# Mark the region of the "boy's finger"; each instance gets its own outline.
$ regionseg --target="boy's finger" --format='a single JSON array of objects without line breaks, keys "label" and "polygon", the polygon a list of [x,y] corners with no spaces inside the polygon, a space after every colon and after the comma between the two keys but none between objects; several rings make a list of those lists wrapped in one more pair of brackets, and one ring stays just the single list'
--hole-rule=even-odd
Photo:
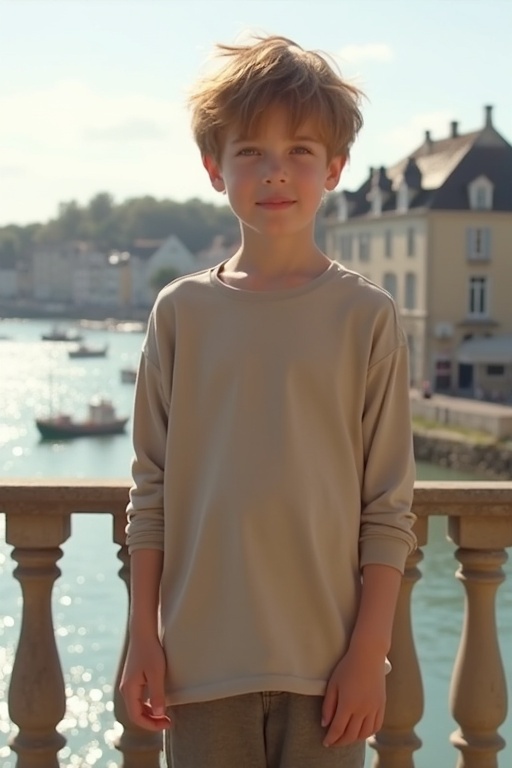
[{"label": "boy's finger", "polygon": [[350,720],[350,715],[345,714],[342,710],[338,710],[334,716],[322,744],[327,747],[331,746],[344,737],[348,725]]},{"label": "boy's finger", "polygon": [[374,733],[376,733],[381,730],[382,726],[383,726],[385,710],[383,707],[378,713],[375,719],[374,729]]},{"label": "boy's finger", "polygon": [[170,717],[166,714],[157,714],[152,706],[148,703],[143,703],[142,708],[143,716],[146,721],[149,720],[155,726],[159,729],[162,728],[166,728],[170,726],[171,722]]},{"label": "boy's finger", "polygon": [[363,740],[365,737],[361,735],[364,719],[356,716],[354,716],[349,718],[343,733],[331,746],[345,746]]},{"label": "boy's finger", "polygon": [[128,716],[134,723],[141,715],[141,703],[144,687],[139,684],[136,684],[130,681],[126,681],[122,687],[121,692]]},{"label": "boy's finger", "polygon": [[152,713],[155,717],[166,717],[166,711],[165,690],[161,679],[151,679],[147,678],[146,690],[147,694],[146,701],[149,702]]},{"label": "boy's finger", "polygon": [[323,700],[321,722],[322,727],[328,726],[331,722],[336,709],[337,695],[335,687],[328,684]]}]

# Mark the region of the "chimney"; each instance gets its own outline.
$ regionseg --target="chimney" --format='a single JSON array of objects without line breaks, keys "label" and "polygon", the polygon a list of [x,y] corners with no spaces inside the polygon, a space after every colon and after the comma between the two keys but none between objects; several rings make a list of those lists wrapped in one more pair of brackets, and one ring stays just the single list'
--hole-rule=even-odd
[{"label": "chimney", "polygon": [[451,121],[450,125],[451,129],[451,138],[455,138],[458,137],[458,121]]},{"label": "chimney", "polygon": [[426,129],[425,134],[425,143],[427,146],[427,150],[429,153],[432,147],[433,141],[431,137],[431,131]]},{"label": "chimney", "polygon": [[493,107],[492,105],[488,105],[484,107],[485,111],[485,126],[486,128],[493,127],[492,120],[492,115]]}]

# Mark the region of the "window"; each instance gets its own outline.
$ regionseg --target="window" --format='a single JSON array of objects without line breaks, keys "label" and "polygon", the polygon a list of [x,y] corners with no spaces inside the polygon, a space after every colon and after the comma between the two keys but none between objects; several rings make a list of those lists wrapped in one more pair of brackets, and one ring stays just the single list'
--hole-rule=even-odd
[{"label": "window", "polygon": [[371,201],[372,211],[373,215],[379,216],[382,212],[382,193],[380,189],[376,188],[372,193]]},{"label": "window", "polygon": [[472,210],[491,210],[493,206],[493,194],[494,184],[485,176],[479,176],[468,185],[469,199],[469,205]]},{"label": "window", "polygon": [[359,236],[359,260],[362,262],[368,262],[370,259],[370,236],[367,232]]},{"label": "window", "polygon": [[481,227],[477,228],[467,228],[467,259],[472,261],[481,260],[490,260],[491,256],[491,233],[489,227]]},{"label": "window", "polygon": [[452,365],[450,359],[441,357],[436,359],[435,366],[435,389],[438,391],[446,391],[451,389]]},{"label": "window", "polygon": [[386,230],[384,234],[384,250],[386,258],[392,258],[392,230]]},{"label": "window", "polygon": [[468,313],[470,317],[486,317],[488,314],[488,277],[480,276],[469,277]]},{"label": "window", "polygon": [[416,290],[417,282],[415,273],[408,272],[405,276],[405,297],[404,308],[410,310],[416,309],[416,301],[417,303]]},{"label": "window", "polygon": [[345,262],[352,261],[353,251],[353,239],[351,234],[341,234],[339,238],[339,251],[340,261]]},{"label": "window", "polygon": [[409,205],[409,191],[407,183],[403,180],[400,184],[397,194],[397,212],[407,212]]},{"label": "window", "polygon": [[415,255],[415,230],[412,226],[407,229],[407,255],[410,257]]},{"label": "window", "polygon": [[390,272],[386,272],[383,277],[383,287],[396,301],[397,297],[397,279],[395,274]]},{"label": "window", "polygon": [[475,191],[475,196],[476,208],[480,210],[489,208],[489,191],[486,187],[478,186]]},{"label": "window", "polygon": [[347,220],[348,216],[348,202],[345,194],[342,191],[338,196],[336,201],[337,205],[337,219],[341,221]]},{"label": "window", "polygon": [[503,376],[505,372],[505,365],[491,364],[486,367],[486,371],[487,375],[492,376]]}]

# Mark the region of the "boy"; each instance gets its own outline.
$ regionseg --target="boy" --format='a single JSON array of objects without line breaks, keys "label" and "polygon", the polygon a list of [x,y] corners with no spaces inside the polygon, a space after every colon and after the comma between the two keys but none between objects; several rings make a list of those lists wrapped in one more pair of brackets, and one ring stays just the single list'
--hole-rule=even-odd
[{"label": "boy", "polygon": [[213,187],[225,195],[240,224],[242,245],[235,255],[217,267],[175,280],[160,292],[151,315],[138,374],[134,411],[134,463],[127,532],[131,556],[132,600],[129,648],[121,687],[131,720],[150,730],[166,729],[166,760],[175,768],[362,768],[365,739],[381,728],[385,703],[385,674],[394,612],[405,560],[414,545],[411,508],[414,473],[410,425],[406,344],[392,299],[376,285],[325,257],[314,241],[314,222],[325,191],[335,189],[361,121],[358,90],[341,79],[322,57],[278,36],[243,46],[221,48],[225,66],[202,80],[192,94],[193,131]]}]

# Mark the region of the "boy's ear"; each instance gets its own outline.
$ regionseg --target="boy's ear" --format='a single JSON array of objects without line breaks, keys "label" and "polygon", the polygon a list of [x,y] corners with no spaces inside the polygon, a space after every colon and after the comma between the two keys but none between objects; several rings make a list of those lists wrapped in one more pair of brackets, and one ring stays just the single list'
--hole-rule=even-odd
[{"label": "boy's ear", "polygon": [[202,158],[203,164],[208,174],[211,183],[214,189],[219,192],[225,192],[225,186],[220,167],[213,157],[205,154]]},{"label": "boy's ear", "polygon": [[343,170],[347,161],[347,155],[340,155],[332,158],[328,163],[326,180],[325,185],[325,189],[328,191],[333,191],[338,184]]}]

